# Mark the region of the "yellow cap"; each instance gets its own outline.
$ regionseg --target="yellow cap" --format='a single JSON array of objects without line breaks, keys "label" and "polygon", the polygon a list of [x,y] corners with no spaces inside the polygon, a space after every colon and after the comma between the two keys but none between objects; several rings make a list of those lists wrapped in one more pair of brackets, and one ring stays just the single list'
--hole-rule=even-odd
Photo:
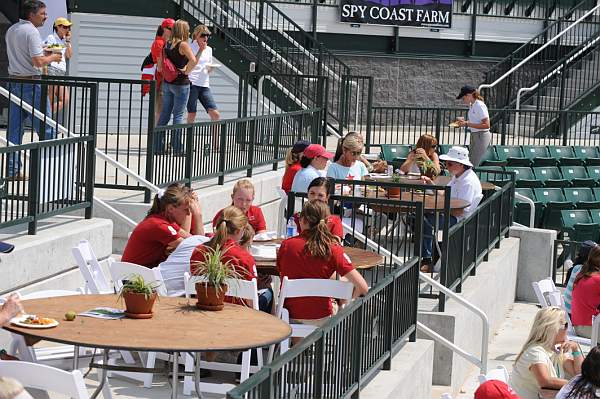
[{"label": "yellow cap", "polygon": [[54,27],[61,25],[64,26],[70,26],[73,24],[67,18],[63,17],[58,17],[54,22]]}]

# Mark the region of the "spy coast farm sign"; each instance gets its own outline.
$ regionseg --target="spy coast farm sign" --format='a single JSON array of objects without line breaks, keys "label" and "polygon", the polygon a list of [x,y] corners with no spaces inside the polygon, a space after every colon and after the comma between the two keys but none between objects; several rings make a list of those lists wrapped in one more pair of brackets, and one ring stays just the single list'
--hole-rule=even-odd
[{"label": "spy coast farm sign", "polygon": [[452,0],[344,0],[340,0],[341,22],[354,23],[404,26],[413,27],[432,27],[451,28],[452,6]]}]

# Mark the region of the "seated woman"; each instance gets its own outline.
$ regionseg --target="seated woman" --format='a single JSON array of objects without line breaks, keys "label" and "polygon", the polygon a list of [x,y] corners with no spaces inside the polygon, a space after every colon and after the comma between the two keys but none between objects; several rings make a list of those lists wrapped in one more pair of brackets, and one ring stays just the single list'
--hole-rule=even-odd
[{"label": "seated woman", "polygon": [[584,263],[587,259],[592,248],[593,248],[597,245],[594,241],[588,240],[582,244],[576,257],[573,262],[573,266],[568,270],[566,278],[567,282],[563,295],[564,307],[570,317],[572,313],[571,309],[572,297],[572,293],[575,280],[580,272],[582,268]]},{"label": "seated woman", "polygon": [[572,293],[571,312],[571,320],[577,335],[584,337],[591,338],[592,317],[598,315],[600,303],[600,246],[596,245],[591,251],[581,270],[575,279],[574,286]]},{"label": "seated woman", "polygon": [[401,165],[400,170],[405,173],[418,173],[432,178],[440,174],[441,169],[438,156],[436,152],[437,144],[437,140],[434,136],[427,134],[423,134],[418,140],[416,144],[416,148],[410,152],[405,162]]},{"label": "seated woman", "polygon": [[334,162],[329,167],[327,171],[327,177],[342,180],[363,180],[369,173],[367,166],[361,161],[361,157],[364,145],[362,137],[359,133],[351,132],[344,137],[339,139]]},{"label": "seated woman", "polygon": [[152,206],[144,220],[135,227],[127,243],[121,260],[152,268],[156,267],[160,263],[166,260],[168,256],[183,240],[193,234],[203,234],[203,225],[200,204],[192,190],[179,184],[172,184],[165,190],[161,189],[154,199]]},{"label": "seated woman", "polygon": [[[329,193],[331,192],[333,183],[330,178],[320,177],[313,180],[310,184],[308,190],[308,201],[316,200],[328,204],[329,202]],[[338,215],[330,215],[327,219],[327,226],[332,234],[342,242],[344,236],[342,222]],[[294,214],[294,219],[297,226],[297,230],[299,234],[303,231],[300,222],[300,212]]]},{"label": "seated woman", "polygon": [[301,170],[297,172],[294,178],[291,191],[299,193],[307,193],[309,185],[316,177],[324,177],[328,162],[334,155],[328,152],[323,146],[316,144],[310,144],[304,151],[302,159],[300,160]]},{"label": "seated woman", "polygon": [[583,361],[583,357],[580,347],[574,342],[568,341],[566,332],[568,325],[565,311],[558,307],[548,307],[538,311],[535,318],[527,340],[517,357],[510,377],[509,384],[522,399],[538,399],[538,393],[542,388],[551,389],[559,389],[565,385],[571,377],[581,372],[581,365]]},{"label": "seated woman", "polygon": [[303,140],[298,140],[288,152],[286,156],[285,163],[285,171],[282,180],[282,188],[287,194],[291,189],[294,178],[296,174],[302,167],[300,164],[300,159],[302,158],[304,150],[310,145],[310,142]]},{"label": "seated woman", "polygon": [[581,373],[569,381],[569,383],[563,386],[554,399],[591,399],[598,398],[600,393],[600,347],[594,345],[587,355],[581,366]]},{"label": "seated woman", "polygon": [[[206,254],[210,248],[215,249],[218,247],[226,251],[222,256],[222,261],[229,263],[240,276],[242,278],[249,281],[256,277],[255,259],[246,249],[240,246],[240,242],[243,238],[248,225],[248,219],[240,209],[234,206],[230,206],[223,209],[215,223],[214,236],[206,243],[197,247],[191,256],[190,269],[193,275],[195,271],[195,262],[203,262]],[[259,293],[259,309],[266,312],[270,312],[272,293],[269,289],[269,292],[264,291]],[[234,302],[230,297],[228,302]]]},{"label": "seated woman", "polygon": [[[353,298],[367,293],[368,285],[359,272],[355,270],[336,238],[328,229],[326,221],[330,215],[328,206],[324,202],[314,200],[305,203],[300,218],[302,233],[294,237],[286,239],[282,243],[277,256],[277,267],[281,277],[287,277],[291,279],[330,279],[335,272],[354,285]],[[285,306],[289,312],[291,321],[319,326],[323,325],[334,312],[331,298],[311,297],[286,299]]]},{"label": "seated woman", "polygon": [[[241,210],[246,215],[248,222],[253,228],[256,233],[261,233],[266,231],[266,222],[262,211],[259,207],[252,205],[255,195],[255,189],[252,183],[249,179],[241,179],[234,184],[233,192],[231,196],[232,200],[232,205]],[[213,229],[217,226],[217,222],[222,214],[223,210],[220,210],[215,216],[213,220]]]},{"label": "seated woman", "polygon": [[[467,217],[474,211],[483,197],[481,185],[478,177],[472,169],[472,165],[469,159],[469,153],[467,149],[463,147],[455,146],[450,149],[448,153],[439,157],[446,162],[446,166],[453,179],[447,185],[451,187],[451,199],[460,199],[465,201],[469,204],[466,208],[452,210],[449,219],[450,226]],[[435,213],[426,213],[423,226],[422,263],[421,271],[425,272],[429,272],[433,271],[432,263],[432,255],[435,221]],[[434,183],[428,176],[422,176],[422,180],[429,185]],[[440,215],[439,225],[443,225],[443,219],[444,215]]]}]

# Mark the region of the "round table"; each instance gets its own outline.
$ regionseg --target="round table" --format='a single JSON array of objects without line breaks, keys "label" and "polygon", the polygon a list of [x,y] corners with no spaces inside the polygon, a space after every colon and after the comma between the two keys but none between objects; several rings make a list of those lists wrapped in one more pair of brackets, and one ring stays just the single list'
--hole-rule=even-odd
[{"label": "round table", "polygon": [[[381,194],[374,196],[368,195],[369,198],[377,198],[413,202],[421,202],[423,205],[423,212],[444,212],[445,198],[443,192],[438,194],[427,194],[403,191],[400,195],[400,197],[388,197]],[[368,206],[376,212],[393,213],[405,212],[407,208],[393,205],[377,205],[373,204]],[[469,206],[469,202],[461,199],[456,199],[450,198],[450,209],[453,210],[463,209]]]},{"label": "round table", "polygon": [[[400,177],[398,183],[403,184],[421,185],[425,185],[424,180],[419,179],[404,177]],[[449,183],[453,176],[437,176],[433,181],[435,185],[441,186],[445,186]],[[480,181],[481,185],[483,191],[491,191],[496,189],[496,185],[490,182],[486,181]],[[391,177],[388,176],[384,177],[376,176],[367,180],[372,180],[380,182],[391,183]]]},{"label": "round table", "polygon": [[[33,329],[7,325],[5,329],[14,333],[43,340],[80,346],[105,349],[102,381],[94,395],[98,395],[105,382],[109,349],[174,353],[176,359],[180,352],[194,352],[199,361],[199,353],[205,351],[243,350],[267,346],[281,341],[291,335],[291,327],[280,319],[266,313],[257,311],[247,307],[225,303],[223,311],[203,311],[195,307],[195,300],[176,297],[160,297],[154,304],[154,316],[150,319],[141,320],[129,319],[109,320],[78,316],[74,322],[64,321],[64,314],[70,310],[80,313],[98,307],[124,308],[124,304],[118,300],[116,295],[79,295],[73,296],[57,297],[22,301],[23,306],[27,313],[59,320],[60,326],[48,329]],[[173,397],[177,397],[178,362],[175,360],[173,371]],[[199,384],[199,367],[196,367],[196,383]]]},{"label": "round table", "polygon": [[[353,247],[344,247],[344,251],[348,256],[356,269],[370,269],[380,264],[384,263],[384,257],[381,255],[371,251]],[[256,268],[259,273],[274,275],[279,275],[277,268],[275,259],[256,259]],[[259,244],[258,242],[253,245]]]}]

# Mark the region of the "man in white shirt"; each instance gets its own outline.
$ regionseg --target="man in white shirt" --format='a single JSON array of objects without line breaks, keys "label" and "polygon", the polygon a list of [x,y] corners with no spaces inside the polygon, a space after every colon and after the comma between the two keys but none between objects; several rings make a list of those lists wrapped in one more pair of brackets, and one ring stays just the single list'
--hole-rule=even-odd
[{"label": "man in white shirt", "polygon": [[[41,69],[52,62],[59,62],[62,58],[62,54],[44,54],[42,42],[38,28],[44,25],[47,19],[46,6],[41,0],[25,0],[21,5],[19,21],[9,28],[5,37],[9,65],[8,70],[10,77],[20,79],[41,79]],[[23,133],[23,120],[32,117],[30,113],[11,101],[9,113],[8,140],[15,145],[21,144]],[[39,110],[42,96],[42,88],[41,84],[11,82],[8,87],[11,93]],[[26,176],[20,172],[21,164],[20,153],[8,155],[8,178],[15,180],[25,180]],[[55,135],[54,129],[47,124],[40,126],[40,119],[33,118],[32,123],[33,127],[38,133],[41,139],[53,139]],[[51,116],[50,103],[46,97],[45,113]],[[39,131],[43,129],[43,134]]]},{"label": "man in white shirt", "polygon": [[[469,205],[462,209],[457,209],[451,210],[449,218],[449,226],[453,225],[469,216],[477,207],[483,197],[481,185],[479,178],[472,169],[473,164],[469,161],[469,151],[465,147],[453,146],[447,153],[440,156],[440,160],[445,161],[447,169],[452,175],[452,179],[448,184],[451,188],[451,199],[460,199],[466,201]],[[435,214],[431,213],[425,214],[423,227],[422,264],[421,271],[428,272],[432,272],[432,246],[435,235]],[[432,184],[432,180],[424,175],[422,178],[427,184]],[[444,215],[439,215],[439,225],[443,224]]]}]

